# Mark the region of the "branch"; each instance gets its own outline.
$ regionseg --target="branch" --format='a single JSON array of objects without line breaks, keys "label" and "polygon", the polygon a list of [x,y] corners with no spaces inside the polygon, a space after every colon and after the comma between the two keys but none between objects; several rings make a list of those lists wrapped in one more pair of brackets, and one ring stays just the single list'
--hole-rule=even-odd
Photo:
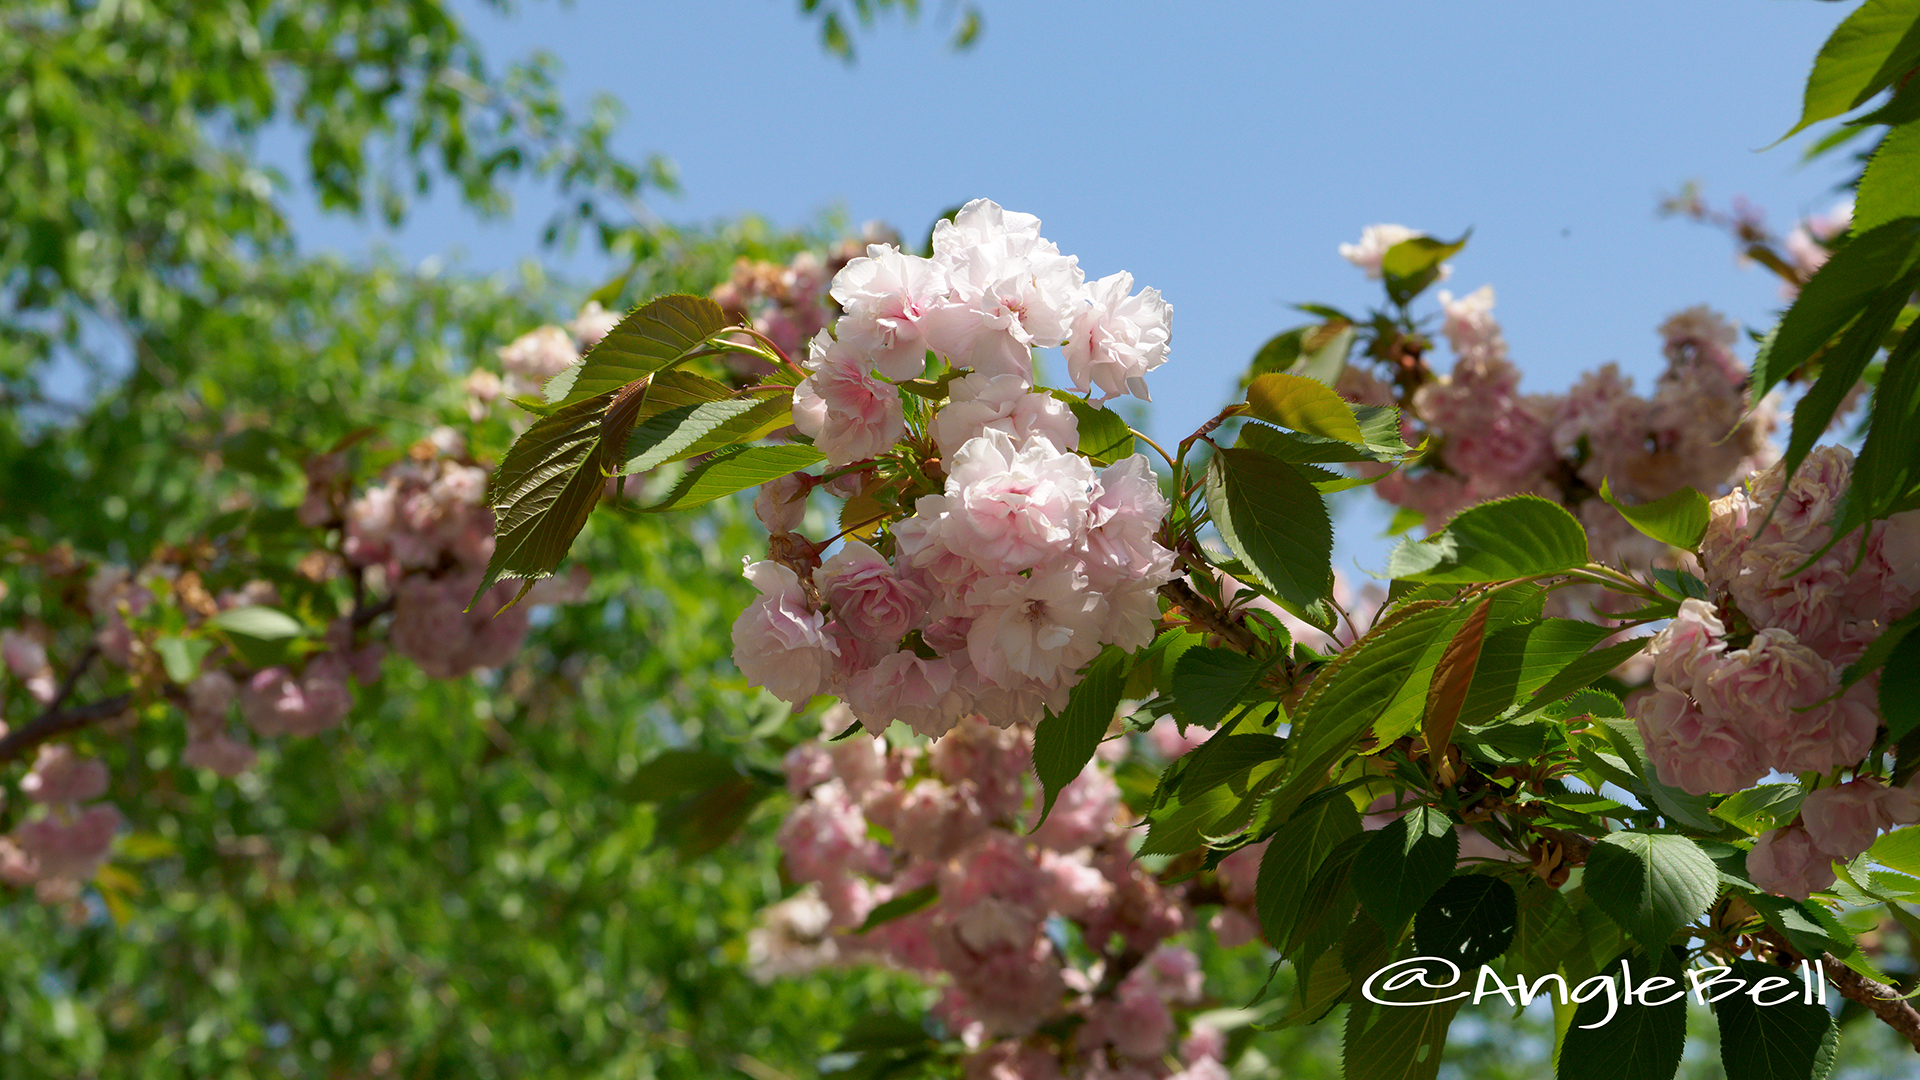
[{"label": "branch", "polygon": [[1826,977],[1843,996],[1862,1005],[1907,1040],[1920,1052],[1920,1012],[1906,1001],[1900,1000],[1897,990],[1866,977],[1847,967],[1830,953],[1822,953],[1819,960]]},{"label": "branch", "polygon": [[[1826,978],[1846,998],[1860,1004],[1912,1044],[1916,1051],[1920,1053],[1920,1012],[1905,1000],[1901,1000],[1898,990],[1866,977],[1851,969],[1829,952],[1824,952],[1817,958]],[[1805,959],[1805,955],[1797,949],[1781,934],[1769,927],[1756,936],[1779,952],[1794,960]]]},{"label": "branch", "polygon": [[29,723],[0,739],[0,765],[24,756],[30,750],[61,735],[112,719],[124,713],[132,704],[132,694],[122,694],[70,709],[50,709]]},{"label": "branch", "polygon": [[1177,605],[1189,621],[1220,637],[1240,652],[1251,655],[1256,649],[1258,642],[1251,630],[1241,622],[1229,619],[1193,590],[1185,580],[1176,579],[1161,586],[1160,593]]}]

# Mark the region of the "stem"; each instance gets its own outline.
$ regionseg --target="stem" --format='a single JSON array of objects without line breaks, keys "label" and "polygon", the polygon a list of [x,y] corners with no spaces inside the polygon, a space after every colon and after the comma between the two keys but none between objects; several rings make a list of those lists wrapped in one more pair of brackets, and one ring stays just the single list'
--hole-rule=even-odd
[{"label": "stem", "polygon": [[1147,435],[1129,426],[1129,430],[1135,438],[1145,443],[1157,452],[1169,465],[1170,469],[1174,468],[1174,460],[1160,445]]},{"label": "stem", "polygon": [[[1920,1012],[1900,997],[1898,990],[1868,978],[1849,968],[1830,953],[1822,952],[1817,959],[1825,977],[1843,996],[1864,1006],[1878,1018],[1905,1038],[1920,1052]],[[1806,955],[1789,943],[1784,936],[1769,927],[1757,936],[1780,954],[1794,960],[1807,959]]]},{"label": "stem", "polygon": [[132,694],[122,694],[70,709],[49,709],[34,720],[0,739],[0,764],[8,763],[25,755],[30,750],[61,735],[117,717],[126,711],[132,703]]},{"label": "stem", "polygon": [[1218,636],[1244,654],[1252,655],[1258,643],[1251,630],[1242,623],[1228,618],[1200,595],[1185,580],[1177,579],[1161,586],[1159,592],[1178,606],[1191,623],[1205,628],[1208,632]]}]

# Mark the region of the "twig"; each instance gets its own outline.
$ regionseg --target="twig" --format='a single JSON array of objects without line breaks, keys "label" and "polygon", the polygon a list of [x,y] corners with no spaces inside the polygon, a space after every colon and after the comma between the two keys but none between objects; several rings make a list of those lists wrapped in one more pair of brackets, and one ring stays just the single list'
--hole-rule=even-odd
[{"label": "twig", "polygon": [[1241,652],[1249,654],[1255,651],[1258,642],[1252,631],[1242,622],[1231,621],[1197,593],[1183,580],[1177,579],[1160,586],[1160,593],[1177,605],[1189,621],[1203,627],[1210,633],[1217,635]]},{"label": "twig", "polygon": [[1866,977],[1847,967],[1830,953],[1822,953],[1819,960],[1826,977],[1843,996],[1862,1005],[1906,1039],[1920,1052],[1920,1012],[1905,1000],[1899,1000],[1899,991]]},{"label": "twig", "polygon": [[27,724],[0,739],[0,765],[23,756],[28,751],[54,738],[113,718],[125,712],[132,704],[132,694],[122,694],[66,710],[51,709]]},{"label": "twig", "polygon": [[[1860,1004],[1912,1044],[1916,1052],[1920,1052],[1920,1012],[1905,1000],[1901,1000],[1897,990],[1862,975],[1848,967],[1829,952],[1822,952],[1818,959],[1825,977],[1846,998]],[[1796,960],[1808,958],[1780,933],[1769,927],[1756,936],[1790,959]]]}]

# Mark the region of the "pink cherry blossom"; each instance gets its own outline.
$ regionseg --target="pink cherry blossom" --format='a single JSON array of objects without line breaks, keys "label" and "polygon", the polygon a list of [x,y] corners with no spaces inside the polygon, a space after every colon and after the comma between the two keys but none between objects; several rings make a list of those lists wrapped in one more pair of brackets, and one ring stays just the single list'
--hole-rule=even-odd
[{"label": "pink cherry blossom", "polygon": [[1150,400],[1144,376],[1166,361],[1170,336],[1171,307],[1153,287],[1131,296],[1133,281],[1131,273],[1121,272],[1097,281],[1088,287],[1089,305],[1076,315],[1062,352],[1073,386],[1084,393],[1096,387],[1105,393],[1100,402],[1128,393],[1142,400]]},{"label": "pink cherry blossom", "polygon": [[1747,856],[1746,867],[1752,881],[1766,891],[1805,901],[1814,892],[1831,886],[1837,878],[1832,867],[1833,858],[1815,844],[1805,827],[1797,824],[1769,832],[1761,836]]},{"label": "pink cherry blossom", "polygon": [[881,374],[896,381],[914,378],[922,372],[927,345],[920,322],[938,299],[947,291],[944,267],[937,262],[902,252],[892,245],[869,245],[866,256],[853,259],[834,277],[830,292],[846,313],[834,329],[840,340],[868,355]]},{"label": "pink cherry blossom", "polygon": [[812,373],[795,388],[793,400],[794,427],[813,440],[832,467],[875,458],[894,446],[905,434],[904,418],[897,388],[872,376],[863,358],[846,347],[827,340],[824,334],[814,338],[806,368]]},{"label": "pink cherry blossom", "polygon": [[990,431],[1005,432],[1017,446],[1037,437],[1046,440],[1059,450],[1073,450],[1079,445],[1077,422],[1067,404],[1047,393],[1029,393],[1026,382],[1015,375],[986,376],[977,372],[954,381],[948,385],[949,401],[935,417],[931,430],[944,458],[951,460],[965,443]]},{"label": "pink cherry blossom", "polygon": [[771,560],[747,565],[745,575],[761,594],[735,621],[732,631],[734,661],[751,684],[766,688],[772,695],[795,704],[805,703],[821,690],[841,649],[825,632],[825,618],[810,608],[795,571]]},{"label": "pink cherry blossom", "polygon": [[833,611],[835,617],[857,636],[876,642],[896,642],[924,618],[930,596],[923,586],[899,576],[889,562],[868,544],[850,540],[813,572],[816,586]]}]

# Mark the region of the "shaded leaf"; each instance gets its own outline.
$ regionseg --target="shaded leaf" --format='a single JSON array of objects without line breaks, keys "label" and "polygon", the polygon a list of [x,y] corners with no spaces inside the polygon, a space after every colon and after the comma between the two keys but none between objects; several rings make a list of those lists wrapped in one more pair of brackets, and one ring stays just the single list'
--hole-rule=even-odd
[{"label": "shaded leaf", "polygon": [[1692,840],[1678,835],[1623,831],[1611,833],[1596,843],[1589,854],[1584,881],[1588,896],[1604,912],[1651,953],[1662,952],[1669,938],[1679,929],[1705,912],[1719,892],[1719,873],[1710,859]]},{"label": "shaded leaf", "polygon": [[1033,742],[1033,766],[1045,793],[1041,816],[1035,827],[1046,819],[1061,789],[1078,777],[1092,757],[1111,724],[1121,698],[1128,656],[1115,646],[1108,646],[1089,666],[1080,683],[1074,687],[1064,710],[1058,716],[1049,711],[1035,727]]},{"label": "shaded leaf", "polygon": [[1206,504],[1222,540],[1243,561],[1259,583],[1283,599],[1301,606],[1311,605],[1331,592],[1332,525],[1322,496],[1296,467],[1270,456],[1247,449],[1231,448],[1218,451],[1210,462],[1205,481]]},{"label": "shaded leaf", "polygon": [[737,451],[717,453],[691,470],[661,502],[641,511],[649,513],[688,509],[766,482],[824,460],[824,455],[811,447],[797,444],[746,447]]},{"label": "shaded leaf", "polygon": [[1363,906],[1385,927],[1398,927],[1411,918],[1450,877],[1458,856],[1459,839],[1452,823],[1443,812],[1417,804],[1373,834],[1359,852],[1353,866],[1352,885]]}]

